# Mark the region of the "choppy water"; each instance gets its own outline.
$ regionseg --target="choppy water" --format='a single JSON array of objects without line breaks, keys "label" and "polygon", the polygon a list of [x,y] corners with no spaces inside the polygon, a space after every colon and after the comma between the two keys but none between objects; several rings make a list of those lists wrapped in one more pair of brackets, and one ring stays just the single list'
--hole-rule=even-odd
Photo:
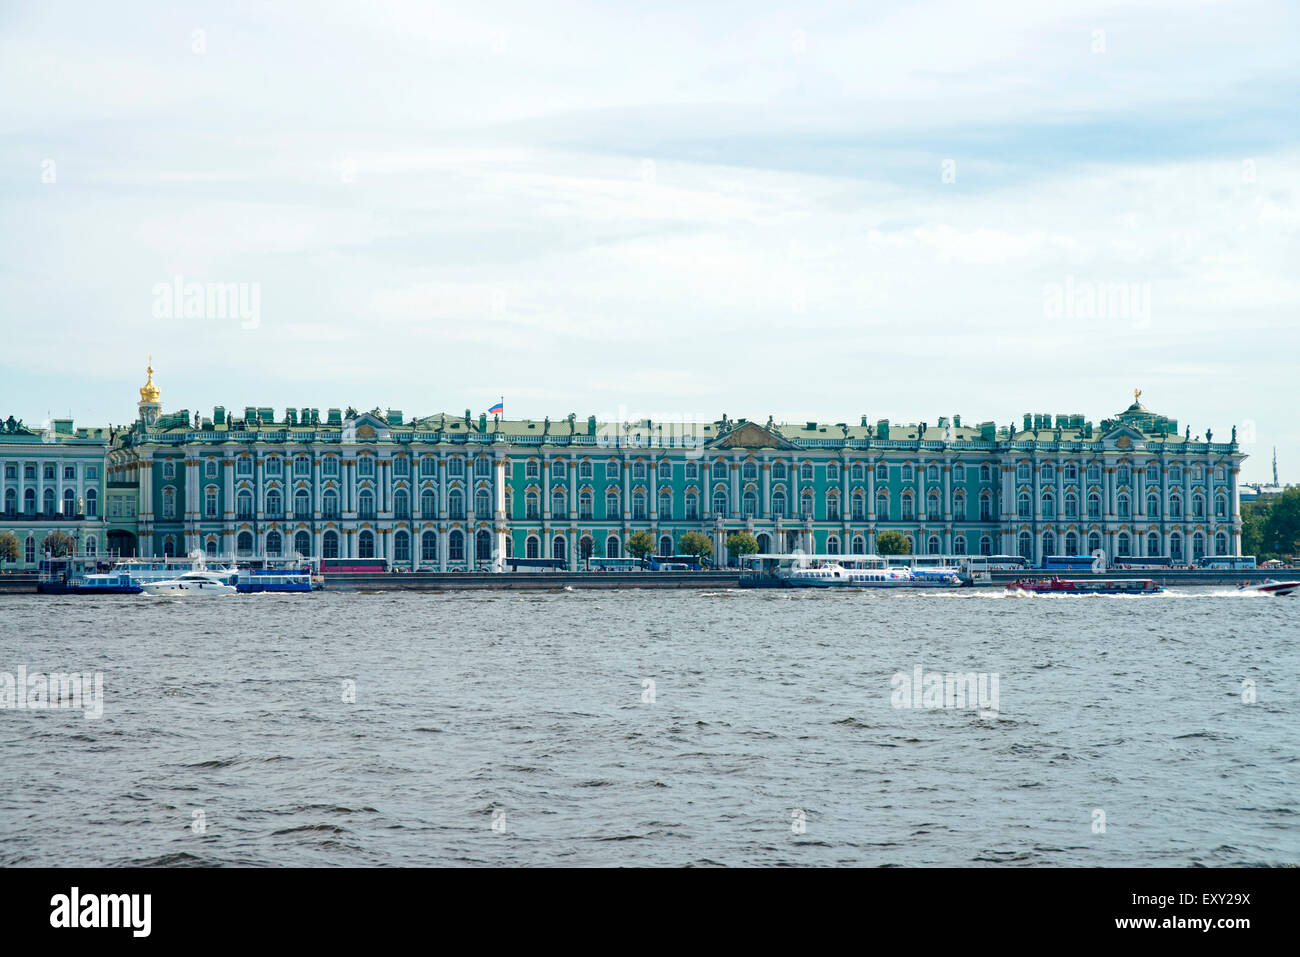
[{"label": "choppy water", "polygon": [[[318,594],[190,600],[0,596],[0,670],[104,672],[104,716],[94,721],[70,711],[0,711],[0,864],[425,865],[450,864],[725,865],[1219,865],[1300,864],[1297,770],[1300,600],[1244,597],[1191,588],[1156,598],[1013,598],[998,593],[640,592]],[[974,710],[893,708],[891,675],[923,670],[997,673],[1000,715],[990,720]],[[344,679],[356,681],[356,704],[342,702]],[[1257,702],[1242,702],[1246,679],[1256,683]]]}]

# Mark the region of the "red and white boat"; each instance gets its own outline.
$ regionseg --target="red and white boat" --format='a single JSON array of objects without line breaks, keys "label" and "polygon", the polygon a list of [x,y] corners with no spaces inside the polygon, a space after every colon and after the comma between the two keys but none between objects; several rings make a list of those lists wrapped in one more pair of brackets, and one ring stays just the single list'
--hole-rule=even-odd
[{"label": "red and white boat", "polygon": [[1280,581],[1269,579],[1262,582],[1240,586],[1238,590],[1244,593],[1258,593],[1282,596],[1287,596],[1291,595],[1300,588],[1300,581]]}]

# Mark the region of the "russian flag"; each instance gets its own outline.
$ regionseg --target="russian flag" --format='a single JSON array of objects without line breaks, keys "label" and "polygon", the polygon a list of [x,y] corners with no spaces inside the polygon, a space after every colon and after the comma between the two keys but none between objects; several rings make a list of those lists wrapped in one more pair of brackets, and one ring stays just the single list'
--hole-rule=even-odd
[{"label": "russian flag", "polygon": [[503,398],[502,400],[489,408],[487,413],[496,415],[503,414]]}]

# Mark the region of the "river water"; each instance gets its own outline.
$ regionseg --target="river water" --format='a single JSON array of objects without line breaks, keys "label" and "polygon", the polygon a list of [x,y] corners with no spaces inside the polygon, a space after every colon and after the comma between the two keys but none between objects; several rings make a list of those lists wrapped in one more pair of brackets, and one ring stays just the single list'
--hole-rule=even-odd
[{"label": "river water", "polygon": [[[0,673],[102,672],[102,718],[67,709],[0,710],[0,865],[1300,865],[1297,678],[1300,673],[1300,600],[1240,596],[1208,587],[1149,597],[1007,597],[1000,592],[600,591],[261,595],[185,601],[143,597],[0,596]],[[979,675],[986,697],[932,708],[908,686],[919,670]]]}]

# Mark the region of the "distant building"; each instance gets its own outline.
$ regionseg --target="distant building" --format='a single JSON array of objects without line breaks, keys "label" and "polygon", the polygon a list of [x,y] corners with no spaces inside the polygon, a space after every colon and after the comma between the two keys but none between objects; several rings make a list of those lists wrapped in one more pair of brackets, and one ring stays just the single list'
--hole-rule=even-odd
[{"label": "distant building", "polygon": [[53,419],[47,427],[31,428],[11,416],[0,422],[0,532],[12,532],[18,540],[20,552],[17,564],[4,563],[4,567],[34,568],[43,555],[45,538],[55,531],[66,533],[79,554],[104,554],[107,544],[104,510],[104,473],[109,434],[107,428],[75,428],[72,419]]},{"label": "distant building", "polygon": [[[579,421],[574,414],[557,422],[439,414],[407,420],[400,411],[288,408],[278,419],[270,407],[246,407],[240,415],[218,406],[209,419],[186,410],[165,414],[150,374],[134,426],[115,437],[108,455],[109,495],[139,502],[134,529],[141,555],[182,554],[196,548],[215,554],[383,558],[397,568],[438,570],[475,568],[508,556],[541,557],[622,556],[629,534],[646,529],[665,553],[687,529],[711,534],[717,560],[726,561],[725,536],[739,529],[754,533],[763,552],[873,552],[880,531],[900,530],[920,553],[1048,555],[1102,552],[1112,562],[1139,555],[1167,555],[1181,560],[1240,551],[1239,474],[1243,456],[1236,442],[1201,441],[1137,402],[1096,426],[1081,415],[1026,414],[1020,427],[939,419],[937,426],[870,422],[777,424],[727,418],[705,423]],[[126,517],[115,538],[126,547]]]}]

